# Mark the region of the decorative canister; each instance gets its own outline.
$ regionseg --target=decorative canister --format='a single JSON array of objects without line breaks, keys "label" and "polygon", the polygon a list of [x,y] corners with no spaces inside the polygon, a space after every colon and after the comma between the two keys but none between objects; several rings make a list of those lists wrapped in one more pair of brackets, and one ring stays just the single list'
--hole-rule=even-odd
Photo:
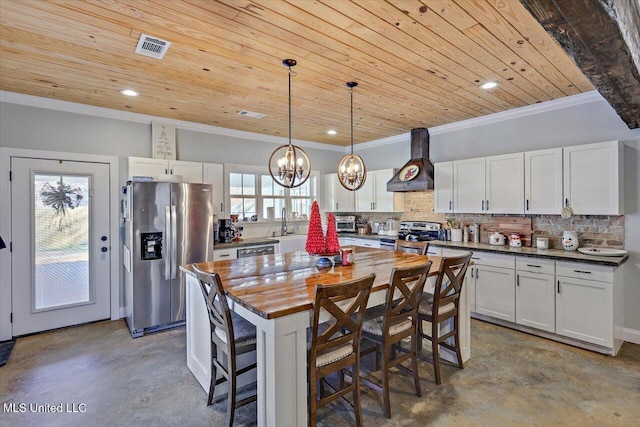
[{"label": "decorative canister", "polygon": [[568,251],[574,251],[578,249],[579,243],[578,236],[576,231],[564,231],[562,239],[562,244],[564,249]]},{"label": "decorative canister", "polygon": [[509,246],[512,247],[521,247],[522,245],[521,237],[519,233],[515,232],[513,232],[509,237]]},{"label": "decorative canister", "polygon": [[549,249],[549,238],[543,237],[538,237],[536,241],[537,247],[539,249],[545,249],[543,250]]},{"label": "decorative canister", "polygon": [[342,249],[341,254],[342,255],[341,260],[343,266],[347,266],[352,264],[352,258],[353,250],[351,249]]}]

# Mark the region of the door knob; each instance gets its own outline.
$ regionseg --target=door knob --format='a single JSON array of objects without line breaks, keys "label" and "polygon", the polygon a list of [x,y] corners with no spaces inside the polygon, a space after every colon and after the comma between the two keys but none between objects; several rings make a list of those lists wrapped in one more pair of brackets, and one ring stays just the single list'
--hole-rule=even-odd
[{"label": "door knob", "polygon": [[107,252],[108,250],[108,248],[103,246],[102,248],[101,246],[101,252]]}]

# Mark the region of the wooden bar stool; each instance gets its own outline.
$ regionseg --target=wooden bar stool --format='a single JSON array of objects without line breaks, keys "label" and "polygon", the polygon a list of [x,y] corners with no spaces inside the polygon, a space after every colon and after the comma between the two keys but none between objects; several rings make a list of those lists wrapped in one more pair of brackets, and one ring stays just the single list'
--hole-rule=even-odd
[{"label": "wooden bar stool", "polygon": [[[256,350],[256,330],[255,326],[237,314],[230,311],[228,305],[220,277],[215,273],[204,272],[194,266],[207,307],[211,330],[211,378],[207,405],[212,405],[216,385],[229,381],[229,391],[227,395],[227,407],[226,420],[229,427],[233,425],[235,409],[257,400],[257,396],[253,395],[236,402],[237,382],[237,377],[257,367],[256,362],[237,370],[237,356]],[[222,358],[218,359],[218,349],[223,353]],[[222,374],[222,378],[216,379],[218,371]],[[216,402],[223,399],[224,395],[217,398]],[[224,366],[225,357],[228,365]]]},{"label": "wooden bar stool", "polygon": [[[418,267],[394,268],[391,273],[390,284],[387,294],[386,303],[366,310],[362,336],[363,340],[371,341],[375,346],[360,353],[363,356],[376,351],[376,369],[379,369],[380,355],[382,359],[382,384],[379,385],[363,377],[360,380],[369,387],[383,394],[385,414],[387,418],[391,417],[389,390],[389,369],[396,365],[400,370],[413,375],[414,383],[417,396],[421,396],[417,358],[418,323],[417,314],[422,293],[432,262],[428,261]],[[401,347],[401,341],[409,337],[412,345],[410,350]],[[411,370],[400,364],[411,358]],[[396,351],[403,353],[400,357],[396,357]],[[400,294],[399,298],[394,298],[396,293]]]},{"label": "wooden bar stool", "polygon": [[[427,360],[433,364],[436,384],[441,384],[441,380],[439,360],[439,345],[456,352],[459,368],[463,370],[463,363],[461,355],[459,331],[459,305],[461,292],[464,278],[473,253],[457,257],[444,257],[441,262],[441,270],[437,278],[433,295],[427,292],[423,294],[418,313],[419,324],[418,328],[419,340],[424,337],[432,342],[432,360]],[[440,323],[453,318],[453,329],[446,334],[439,336]],[[428,321],[432,325],[431,336],[424,334],[422,327],[422,321]],[[445,342],[454,337],[454,345]]]},{"label": "wooden bar stool", "polygon": [[[316,426],[317,408],[353,392],[353,406],[358,427],[363,425],[360,398],[360,384],[358,380],[360,368],[360,341],[364,314],[375,277],[375,273],[362,278],[331,285],[317,285],[313,307],[313,316],[308,346],[309,392],[309,414],[310,426]],[[340,380],[338,386],[334,387],[326,381],[326,376],[340,371]],[[332,395],[322,396],[323,386],[318,396],[317,389],[320,384],[327,384],[333,391]],[[350,367],[352,382],[345,386],[344,381],[345,368]],[[321,317],[327,315],[332,319],[321,323]],[[351,298],[351,302],[340,304],[340,302]]]},{"label": "wooden bar stool", "polygon": [[395,245],[395,250],[398,251],[417,253],[421,255],[426,255],[429,245],[429,241],[415,241],[417,242],[403,240],[401,239],[397,239]]}]

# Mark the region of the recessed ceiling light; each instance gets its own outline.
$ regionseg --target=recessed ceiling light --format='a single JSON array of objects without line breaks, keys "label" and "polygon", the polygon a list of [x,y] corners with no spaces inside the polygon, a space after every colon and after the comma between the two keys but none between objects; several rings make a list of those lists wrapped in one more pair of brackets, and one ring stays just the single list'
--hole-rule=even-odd
[{"label": "recessed ceiling light", "polygon": [[124,89],[120,91],[123,95],[134,97],[139,95],[138,92],[135,91],[131,89]]},{"label": "recessed ceiling light", "polygon": [[337,133],[337,131],[333,129],[331,129],[327,131],[327,134],[332,135],[336,135]]},{"label": "recessed ceiling light", "polygon": [[494,88],[498,86],[498,84],[499,83],[495,82],[490,81],[492,82],[487,82],[481,85],[480,88],[483,89],[490,89]]}]

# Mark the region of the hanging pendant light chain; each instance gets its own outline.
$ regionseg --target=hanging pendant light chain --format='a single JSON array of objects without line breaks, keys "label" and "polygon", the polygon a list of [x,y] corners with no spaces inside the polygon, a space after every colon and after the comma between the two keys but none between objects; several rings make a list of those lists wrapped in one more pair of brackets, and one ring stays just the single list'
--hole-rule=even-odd
[{"label": "hanging pendant light chain", "polygon": [[351,124],[351,147],[350,154],[353,155],[353,148],[354,142],[353,138],[354,134],[354,130],[353,109],[353,87],[350,87],[350,96]]},{"label": "hanging pendant light chain", "polygon": [[292,119],[292,105],[291,98],[292,100],[291,93],[291,72],[292,74],[291,66],[289,66],[288,69],[288,94],[289,92],[288,101],[288,128],[289,144],[291,147],[292,143],[291,125]]}]

